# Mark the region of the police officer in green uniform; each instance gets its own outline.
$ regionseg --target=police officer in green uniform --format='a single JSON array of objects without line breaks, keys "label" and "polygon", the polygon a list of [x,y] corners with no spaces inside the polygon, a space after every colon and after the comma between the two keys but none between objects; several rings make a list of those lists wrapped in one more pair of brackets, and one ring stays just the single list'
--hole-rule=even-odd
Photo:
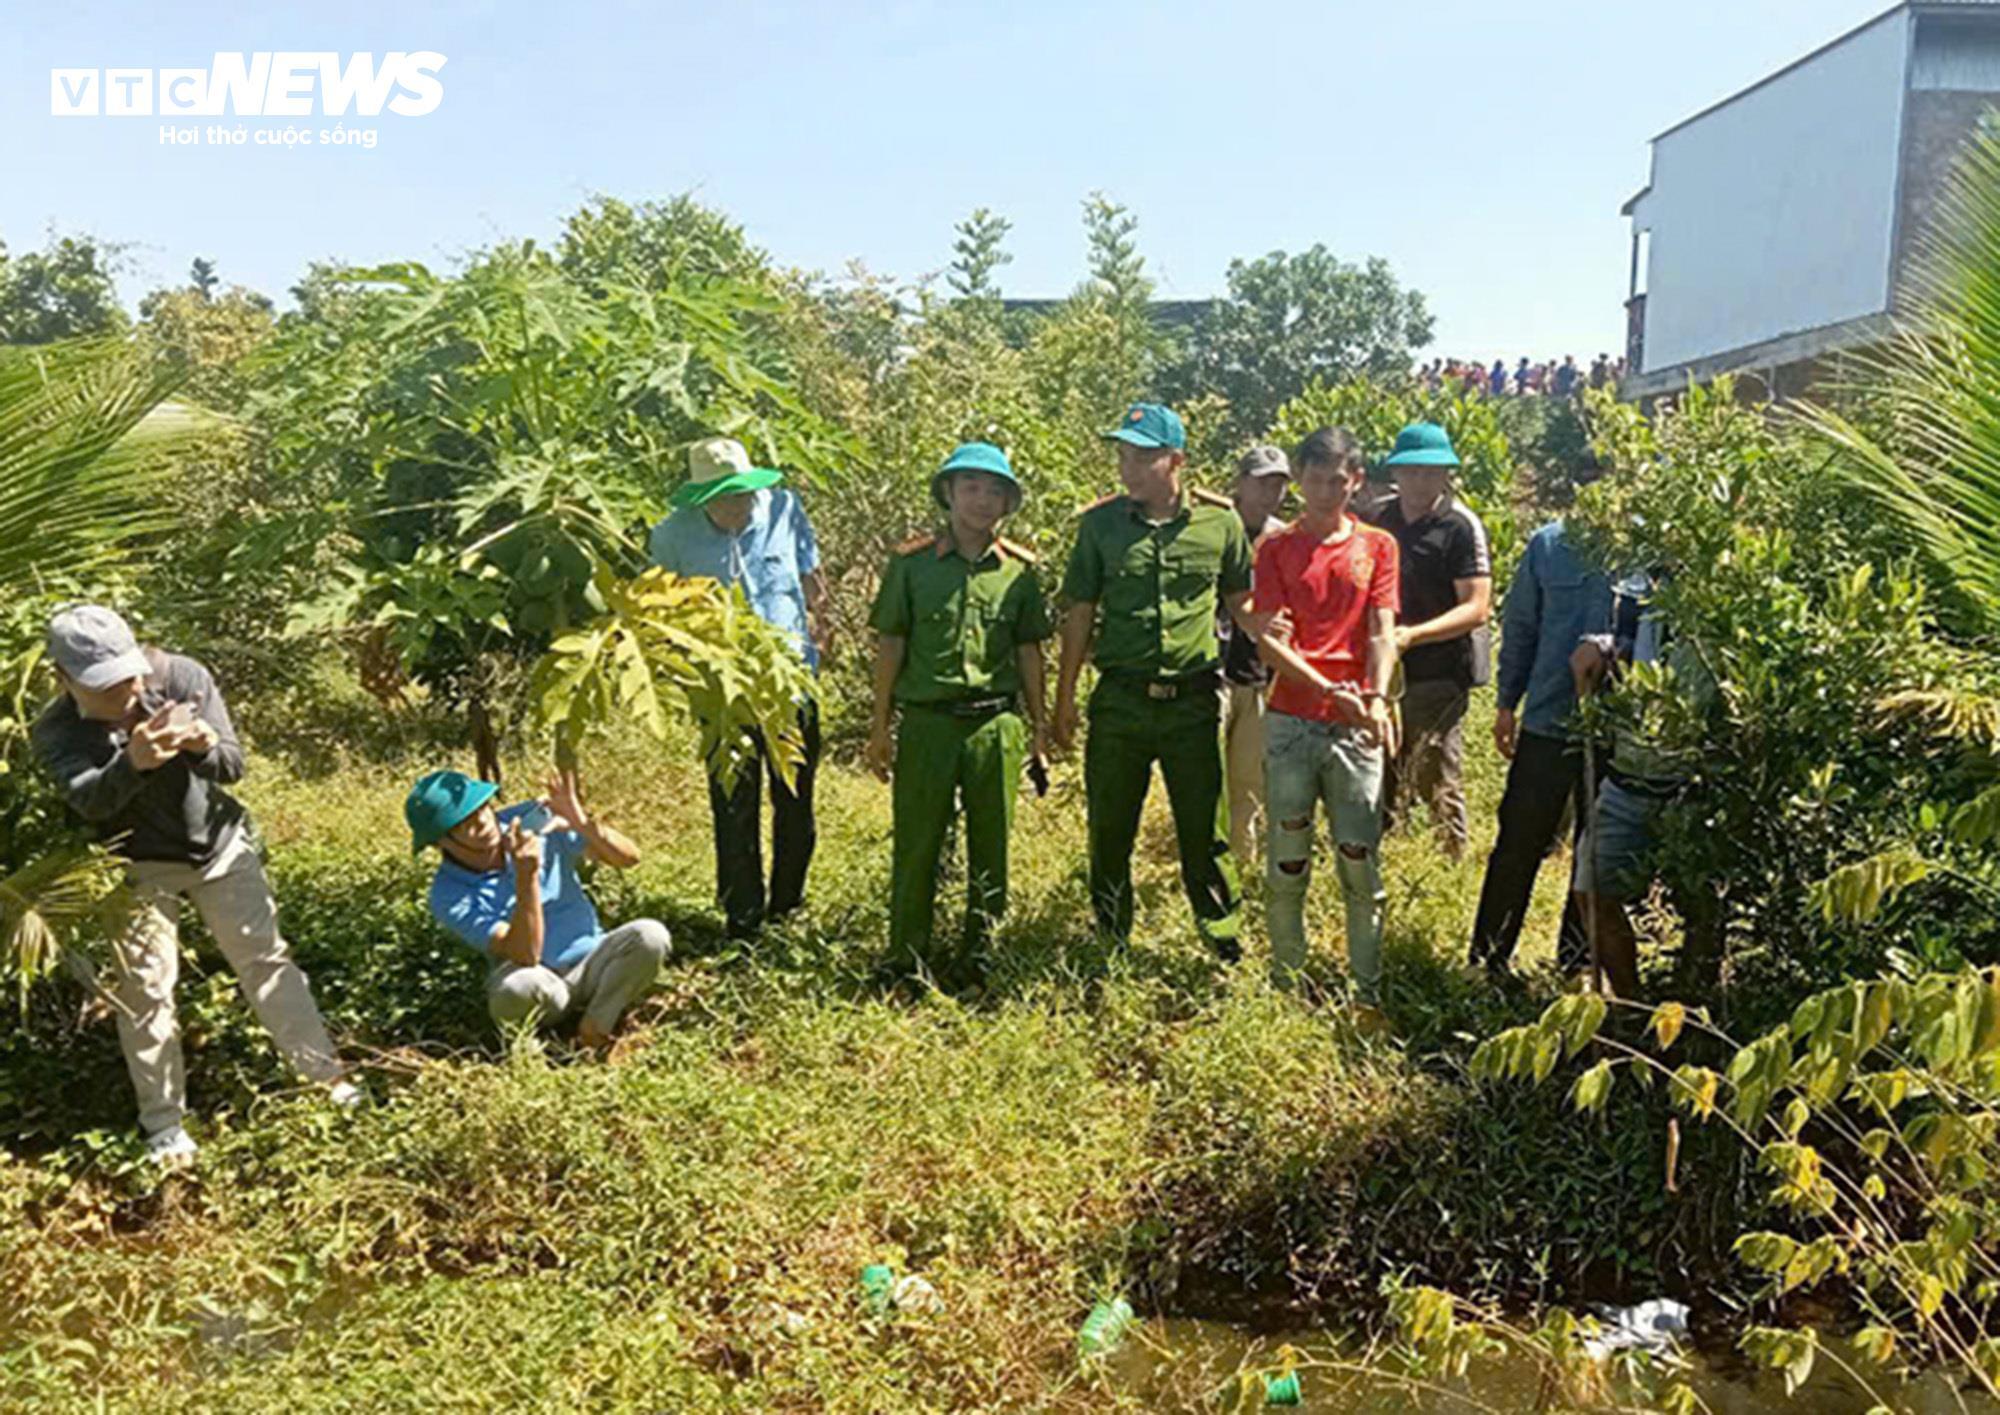
[{"label": "police officer in green uniform", "polygon": [[1242,521],[1227,498],[1181,486],[1186,433],[1179,417],[1163,405],[1140,403],[1106,437],[1115,441],[1124,494],[1107,497],[1085,511],[1062,587],[1069,606],[1063,620],[1054,734],[1058,748],[1068,748],[1077,727],[1077,682],[1094,635],[1099,681],[1091,697],[1085,763],[1092,902],[1099,931],[1119,943],[1129,940],[1133,915],[1131,859],[1154,761],[1158,761],[1171,804],[1186,894],[1205,940],[1227,962],[1240,958],[1239,882],[1229,853],[1220,740],[1220,653],[1215,627],[1219,602],[1255,638],[1259,627],[1248,609],[1252,559]]},{"label": "police officer in green uniform", "polygon": [[[888,564],[870,620],[878,635],[874,680],[874,714],[866,761],[878,777],[890,780],[893,749],[893,858],[890,917],[890,962],[896,968],[928,965],[954,983],[961,981],[1007,901],[1009,837],[1025,758],[1041,763],[1046,756],[1044,642],[1052,632],[1031,553],[995,534],[999,521],[1018,507],[1023,491],[1007,457],[997,446],[977,441],[957,447],[932,480],[933,497],[948,514],[947,529],[899,545]],[[964,805],[969,911],[959,954],[941,969],[929,948],[942,845],[960,800]],[[901,708],[900,728],[891,744],[891,704]]]}]

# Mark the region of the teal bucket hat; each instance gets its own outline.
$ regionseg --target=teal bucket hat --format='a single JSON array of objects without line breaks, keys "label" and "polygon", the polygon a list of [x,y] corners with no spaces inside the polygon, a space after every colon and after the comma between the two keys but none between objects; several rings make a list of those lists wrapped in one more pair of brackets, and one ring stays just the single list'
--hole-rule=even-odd
[{"label": "teal bucket hat", "polygon": [[1392,452],[1384,461],[1385,466],[1430,466],[1457,467],[1461,463],[1443,426],[1429,422],[1415,422],[1404,427],[1398,435]]},{"label": "teal bucket hat", "polygon": [[1184,450],[1186,445],[1185,428],[1180,418],[1169,408],[1160,403],[1135,403],[1128,409],[1119,426],[1102,434],[1106,439],[1122,441],[1141,448]]},{"label": "teal bucket hat", "polygon": [[1001,479],[1011,487],[1010,514],[1020,506],[1024,490],[1004,451],[992,443],[976,441],[961,444],[953,451],[934,476],[931,485],[933,498],[942,509],[950,510],[945,489],[946,480],[955,473],[973,471],[986,473]]},{"label": "teal bucket hat", "polygon": [[405,802],[405,817],[411,831],[414,855],[440,840],[498,794],[498,786],[454,770],[439,770],[425,775],[412,788]]}]

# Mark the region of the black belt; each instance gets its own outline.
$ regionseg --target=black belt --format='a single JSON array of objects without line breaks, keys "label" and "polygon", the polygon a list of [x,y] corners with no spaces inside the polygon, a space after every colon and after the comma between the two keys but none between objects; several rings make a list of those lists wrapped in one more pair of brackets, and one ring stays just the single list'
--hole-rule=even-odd
[{"label": "black belt", "polygon": [[1011,694],[919,703],[914,706],[961,718],[983,717],[1017,709],[1017,697]]},{"label": "black belt", "polygon": [[1148,698],[1157,701],[1170,701],[1199,692],[1217,693],[1222,680],[1219,665],[1213,665],[1193,673],[1171,678],[1157,678],[1149,675],[1112,670],[1101,673],[1104,678],[1139,690]]}]

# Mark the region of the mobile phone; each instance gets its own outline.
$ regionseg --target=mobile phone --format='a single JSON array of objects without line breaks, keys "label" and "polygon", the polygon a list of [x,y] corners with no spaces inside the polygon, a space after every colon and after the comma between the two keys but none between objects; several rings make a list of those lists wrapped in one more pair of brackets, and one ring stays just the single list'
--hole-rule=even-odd
[{"label": "mobile phone", "polygon": [[545,803],[536,800],[516,819],[525,833],[537,835],[545,834],[554,823],[554,816],[550,807]]}]

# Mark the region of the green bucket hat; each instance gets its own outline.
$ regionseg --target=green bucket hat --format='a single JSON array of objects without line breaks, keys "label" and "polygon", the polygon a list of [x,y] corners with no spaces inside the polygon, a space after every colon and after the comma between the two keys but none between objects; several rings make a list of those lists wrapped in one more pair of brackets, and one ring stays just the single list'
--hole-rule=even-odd
[{"label": "green bucket hat", "polygon": [[418,854],[441,839],[495,796],[499,789],[495,784],[474,778],[455,770],[439,770],[425,775],[412,788],[405,802],[405,816],[412,835],[413,854]]},{"label": "green bucket hat", "polygon": [[1001,479],[1011,487],[1010,514],[1020,506],[1025,490],[1004,451],[994,444],[977,440],[961,444],[953,451],[934,476],[931,485],[933,498],[941,508],[950,510],[944,484],[957,472],[983,472]]},{"label": "green bucket hat", "polygon": [[1458,467],[1460,462],[1446,430],[1438,424],[1427,422],[1415,422],[1404,427],[1398,435],[1392,453],[1384,461],[1385,466],[1431,466]]},{"label": "green bucket hat", "polygon": [[1186,445],[1185,429],[1181,419],[1171,410],[1160,403],[1135,403],[1128,409],[1119,426],[1102,434],[1106,439],[1122,441],[1143,448],[1184,450]]},{"label": "green bucket hat", "polygon": [[773,469],[753,467],[742,444],[732,439],[715,438],[694,444],[688,452],[690,478],[673,494],[672,503],[676,508],[701,506],[720,496],[763,489],[782,481],[782,473]]}]

